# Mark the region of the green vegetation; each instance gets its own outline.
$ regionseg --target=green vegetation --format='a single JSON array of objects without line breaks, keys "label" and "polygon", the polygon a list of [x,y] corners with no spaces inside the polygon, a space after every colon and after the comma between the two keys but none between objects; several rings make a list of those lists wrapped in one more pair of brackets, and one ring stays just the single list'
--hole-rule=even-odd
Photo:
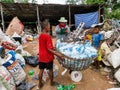
[{"label": "green vegetation", "polygon": [[105,2],[105,0],[86,0],[85,3],[88,4],[101,4]]},{"label": "green vegetation", "polygon": [[[104,14],[105,18],[113,18],[120,19],[120,9],[119,11],[120,5],[120,0],[86,0],[85,3],[88,4],[105,4],[104,9]],[[108,8],[111,8],[111,12],[108,11]]]},{"label": "green vegetation", "polygon": [[14,3],[14,0],[0,0],[0,2],[9,3]]},{"label": "green vegetation", "polygon": [[75,4],[81,0],[67,0],[66,3],[67,4]]},{"label": "green vegetation", "polygon": [[[9,3],[14,3],[16,1],[14,0],[0,0],[0,2]],[[29,3],[30,0],[15,0],[22,3]],[[36,0],[32,0],[32,3],[36,3],[37,1]]]}]

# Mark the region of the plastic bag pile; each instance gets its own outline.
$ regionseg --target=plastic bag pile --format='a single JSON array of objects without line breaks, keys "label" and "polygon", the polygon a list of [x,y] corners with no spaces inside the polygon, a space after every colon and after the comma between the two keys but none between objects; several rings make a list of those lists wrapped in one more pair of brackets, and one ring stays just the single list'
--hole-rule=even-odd
[{"label": "plastic bag pile", "polygon": [[57,40],[56,47],[58,51],[67,56],[71,58],[81,59],[92,58],[93,56],[93,58],[97,56],[97,50],[92,46],[90,42],[86,42],[82,44],[79,44],[79,42],[74,43],[72,42],[73,43],[62,42],[59,40]]}]

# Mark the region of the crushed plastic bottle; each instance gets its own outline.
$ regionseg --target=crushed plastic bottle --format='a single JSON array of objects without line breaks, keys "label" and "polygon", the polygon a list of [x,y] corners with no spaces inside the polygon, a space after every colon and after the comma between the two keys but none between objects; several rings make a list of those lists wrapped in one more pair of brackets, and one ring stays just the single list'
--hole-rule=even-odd
[{"label": "crushed plastic bottle", "polygon": [[75,86],[74,84],[69,84],[71,85],[58,85],[57,90],[72,90],[76,87]]},{"label": "crushed plastic bottle", "polygon": [[30,77],[32,75],[34,75],[34,70],[30,70],[29,73]]}]

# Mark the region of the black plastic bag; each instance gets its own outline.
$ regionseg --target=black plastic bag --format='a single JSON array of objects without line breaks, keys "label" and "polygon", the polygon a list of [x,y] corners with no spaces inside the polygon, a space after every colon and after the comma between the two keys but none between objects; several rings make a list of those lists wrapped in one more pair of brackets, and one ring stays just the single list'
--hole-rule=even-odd
[{"label": "black plastic bag", "polygon": [[39,63],[38,56],[24,56],[24,58],[27,64],[32,65],[30,66],[36,67],[38,64]]},{"label": "black plastic bag", "polygon": [[28,82],[24,81],[18,86],[17,85],[17,90],[30,90],[37,85],[35,84],[37,83],[32,82]]}]

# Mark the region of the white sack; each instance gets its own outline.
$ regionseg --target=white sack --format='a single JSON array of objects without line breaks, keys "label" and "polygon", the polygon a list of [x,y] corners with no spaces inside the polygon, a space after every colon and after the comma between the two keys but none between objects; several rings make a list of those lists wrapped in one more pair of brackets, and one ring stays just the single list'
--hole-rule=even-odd
[{"label": "white sack", "polygon": [[118,49],[114,50],[111,54],[109,54],[107,58],[111,65],[115,68],[117,68],[120,64],[120,49]]}]

